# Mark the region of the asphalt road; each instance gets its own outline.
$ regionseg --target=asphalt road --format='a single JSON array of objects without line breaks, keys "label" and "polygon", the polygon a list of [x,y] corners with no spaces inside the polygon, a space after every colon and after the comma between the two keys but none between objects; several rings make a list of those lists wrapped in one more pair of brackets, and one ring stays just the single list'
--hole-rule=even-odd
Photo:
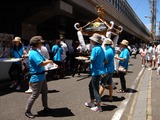
[{"label": "asphalt road", "polygon": [[[114,89],[113,98],[114,102],[103,101],[102,106],[103,112],[97,113],[92,111],[88,108],[84,106],[85,102],[89,101],[89,97],[88,86],[89,83],[91,78],[86,74],[81,74],[79,77],[76,73],[75,77],[70,76],[66,76],[65,79],[56,80],[50,81],[48,83],[49,92],[48,97],[48,101],[49,107],[53,110],[47,114],[45,114],[41,111],[43,108],[41,102],[41,97],[40,95],[33,106],[32,113],[36,116],[35,120],[111,120],[111,119],[123,100],[125,100],[125,95],[128,93],[117,93]],[[30,96],[31,95],[26,95],[23,91],[19,92],[9,90],[8,86],[4,86],[6,87],[0,88],[0,120],[26,120],[28,119],[24,114],[27,101]],[[131,64],[129,67],[130,72],[126,75],[127,87],[127,88],[131,88],[130,87],[140,71],[141,71],[141,63],[139,56],[137,56],[137,59],[131,58],[130,62]],[[117,88],[120,88],[120,85],[119,78],[114,77],[113,80],[114,82],[118,82]],[[106,90],[102,99],[108,96],[108,90]],[[127,118],[127,115],[123,116],[124,120]],[[127,111],[131,109],[126,107]]]}]

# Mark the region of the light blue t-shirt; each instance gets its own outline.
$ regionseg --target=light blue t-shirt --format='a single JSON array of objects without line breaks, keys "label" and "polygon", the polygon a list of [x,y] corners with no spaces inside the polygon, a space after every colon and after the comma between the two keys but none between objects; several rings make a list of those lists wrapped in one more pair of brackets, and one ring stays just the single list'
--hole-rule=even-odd
[{"label": "light blue t-shirt", "polygon": [[114,61],[115,49],[113,48],[110,47],[112,46],[106,46],[105,50],[106,48],[105,57],[105,58],[107,62],[105,65],[106,73],[114,73]]},{"label": "light blue t-shirt", "polygon": [[126,48],[122,49],[122,50],[119,56],[121,58],[125,58],[125,60],[120,60],[119,62],[119,66],[122,66],[126,68],[127,70],[128,68],[128,63],[130,55],[130,54],[127,48]]},{"label": "light blue t-shirt", "polygon": [[[16,47],[15,51],[12,47],[11,50],[12,55],[13,53],[14,58],[22,58],[23,52],[25,49],[23,45],[18,51],[18,47]],[[22,62],[14,62],[14,64],[20,64]]]},{"label": "light blue t-shirt", "polygon": [[[44,70],[44,66],[39,66],[39,64],[41,64],[44,60],[45,62],[46,58],[40,54],[37,50],[30,50],[29,57],[29,62],[30,72],[31,74],[38,73],[42,73]],[[30,79],[30,81],[31,83],[38,82],[45,80],[45,78],[44,74],[40,74],[38,75],[32,75]]]},{"label": "light blue t-shirt", "polygon": [[[54,45],[52,48],[53,55],[56,51],[56,53],[53,57],[53,61],[62,61],[62,57],[61,56],[63,52],[63,51],[62,47],[57,46],[59,45]],[[58,50],[58,51],[57,52],[57,50]]]},{"label": "light blue t-shirt", "polygon": [[92,47],[92,50],[90,60],[92,61],[91,66],[91,74],[92,76],[96,76],[100,75],[105,74],[105,70],[104,65],[105,55],[103,49],[102,50],[101,45],[96,45],[96,47],[95,45],[93,49]]}]

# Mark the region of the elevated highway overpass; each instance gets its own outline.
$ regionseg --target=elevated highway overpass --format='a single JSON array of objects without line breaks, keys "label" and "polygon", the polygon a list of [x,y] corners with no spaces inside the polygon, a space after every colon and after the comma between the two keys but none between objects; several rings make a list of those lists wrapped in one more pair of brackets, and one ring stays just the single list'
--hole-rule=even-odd
[{"label": "elevated highway overpass", "polygon": [[[83,25],[92,20],[98,17],[95,10],[95,5],[103,5],[105,9],[106,19],[107,22],[111,21],[115,21],[115,26],[119,26],[119,25],[123,26],[124,30],[120,36],[120,40],[124,39],[128,39],[132,43],[145,41],[149,41],[150,33],[149,31],[143,23],[138,17],[130,6],[126,0],[34,0],[36,1],[30,0],[25,0],[22,2],[19,0],[11,1],[13,0],[3,0],[2,4],[0,5],[2,13],[2,18],[0,21],[1,25],[0,32],[7,32],[12,33],[16,35],[22,36],[22,38],[26,39],[30,39],[34,35],[42,35],[46,39],[53,40],[59,37],[59,33],[65,34],[66,38],[75,40],[76,38],[77,40],[76,31],[73,26],[75,22],[79,22]],[[7,12],[8,16],[5,15]],[[9,18],[12,22],[8,20]],[[3,24],[5,21],[5,25]],[[6,11],[9,10],[10,12]],[[7,20],[3,19],[6,18]]]}]

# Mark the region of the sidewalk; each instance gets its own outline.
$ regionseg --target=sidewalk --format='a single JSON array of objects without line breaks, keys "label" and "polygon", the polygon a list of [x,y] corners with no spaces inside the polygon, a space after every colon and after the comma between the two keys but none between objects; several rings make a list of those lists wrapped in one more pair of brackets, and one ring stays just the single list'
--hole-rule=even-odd
[{"label": "sidewalk", "polygon": [[151,96],[150,98],[151,89],[151,85],[150,83],[152,71],[147,71],[149,70],[145,69],[144,73],[140,81],[138,88],[137,88],[139,92],[138,93],[137,97],[135,97],[136,101],[134,112],[133,116],[133,120],[149,120],[147,119],[151,116],[151,112],[150,109],[151,111],[150,107],[151,108],[150,104]]},{"label": "sidewalk", "polygon": [[160,100],[159,102],[160,94],[160,76],[157,76],[156,74],[156,70],[148,71],[147,68],[146,68],[139,84],[139,87],[136,89],[139,91],[136,97],[134,97],[135,102],[134,111],[132,118],[132,120],[159,120],[160,116],[159,112],[160,108]]},{"label": "sidewalk", "polygon": [[157,76],[156,74],[156,70],[153,70],[152,73],[151,81],[151,85],[152,95],[151,94],[152,100],[151,99],[152,105],[151,103],[152,106],[152,120],[159,120],[160,118],[160,111],[159,113],[160,109],[160,76]]}]

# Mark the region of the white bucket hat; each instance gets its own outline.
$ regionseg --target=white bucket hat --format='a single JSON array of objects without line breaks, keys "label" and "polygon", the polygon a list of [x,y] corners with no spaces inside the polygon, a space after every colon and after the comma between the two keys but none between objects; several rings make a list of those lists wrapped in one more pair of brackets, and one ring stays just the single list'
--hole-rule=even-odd
[{"label": "white bucket hat", "polygon": [[109,38],[105,38],[103,44],[106,45],[112,45],[112,40]]},{"label": "white bucket hat", "polygon": [[102,44],[102,38],[100,34],[96,33],[95,33],[90,37],[90,41],[91,40],[97,43]]},{"label": "white bucket hat", "polygon": [[121,44],[127,46],[128,46],[129,42],[126,40],[122,40]]},{"label": "white bucket hat", "polygon": [[18,42],[22,43],[21,40],[21,38],[20,37],[16,37],[11,41],[14,42]]}]

